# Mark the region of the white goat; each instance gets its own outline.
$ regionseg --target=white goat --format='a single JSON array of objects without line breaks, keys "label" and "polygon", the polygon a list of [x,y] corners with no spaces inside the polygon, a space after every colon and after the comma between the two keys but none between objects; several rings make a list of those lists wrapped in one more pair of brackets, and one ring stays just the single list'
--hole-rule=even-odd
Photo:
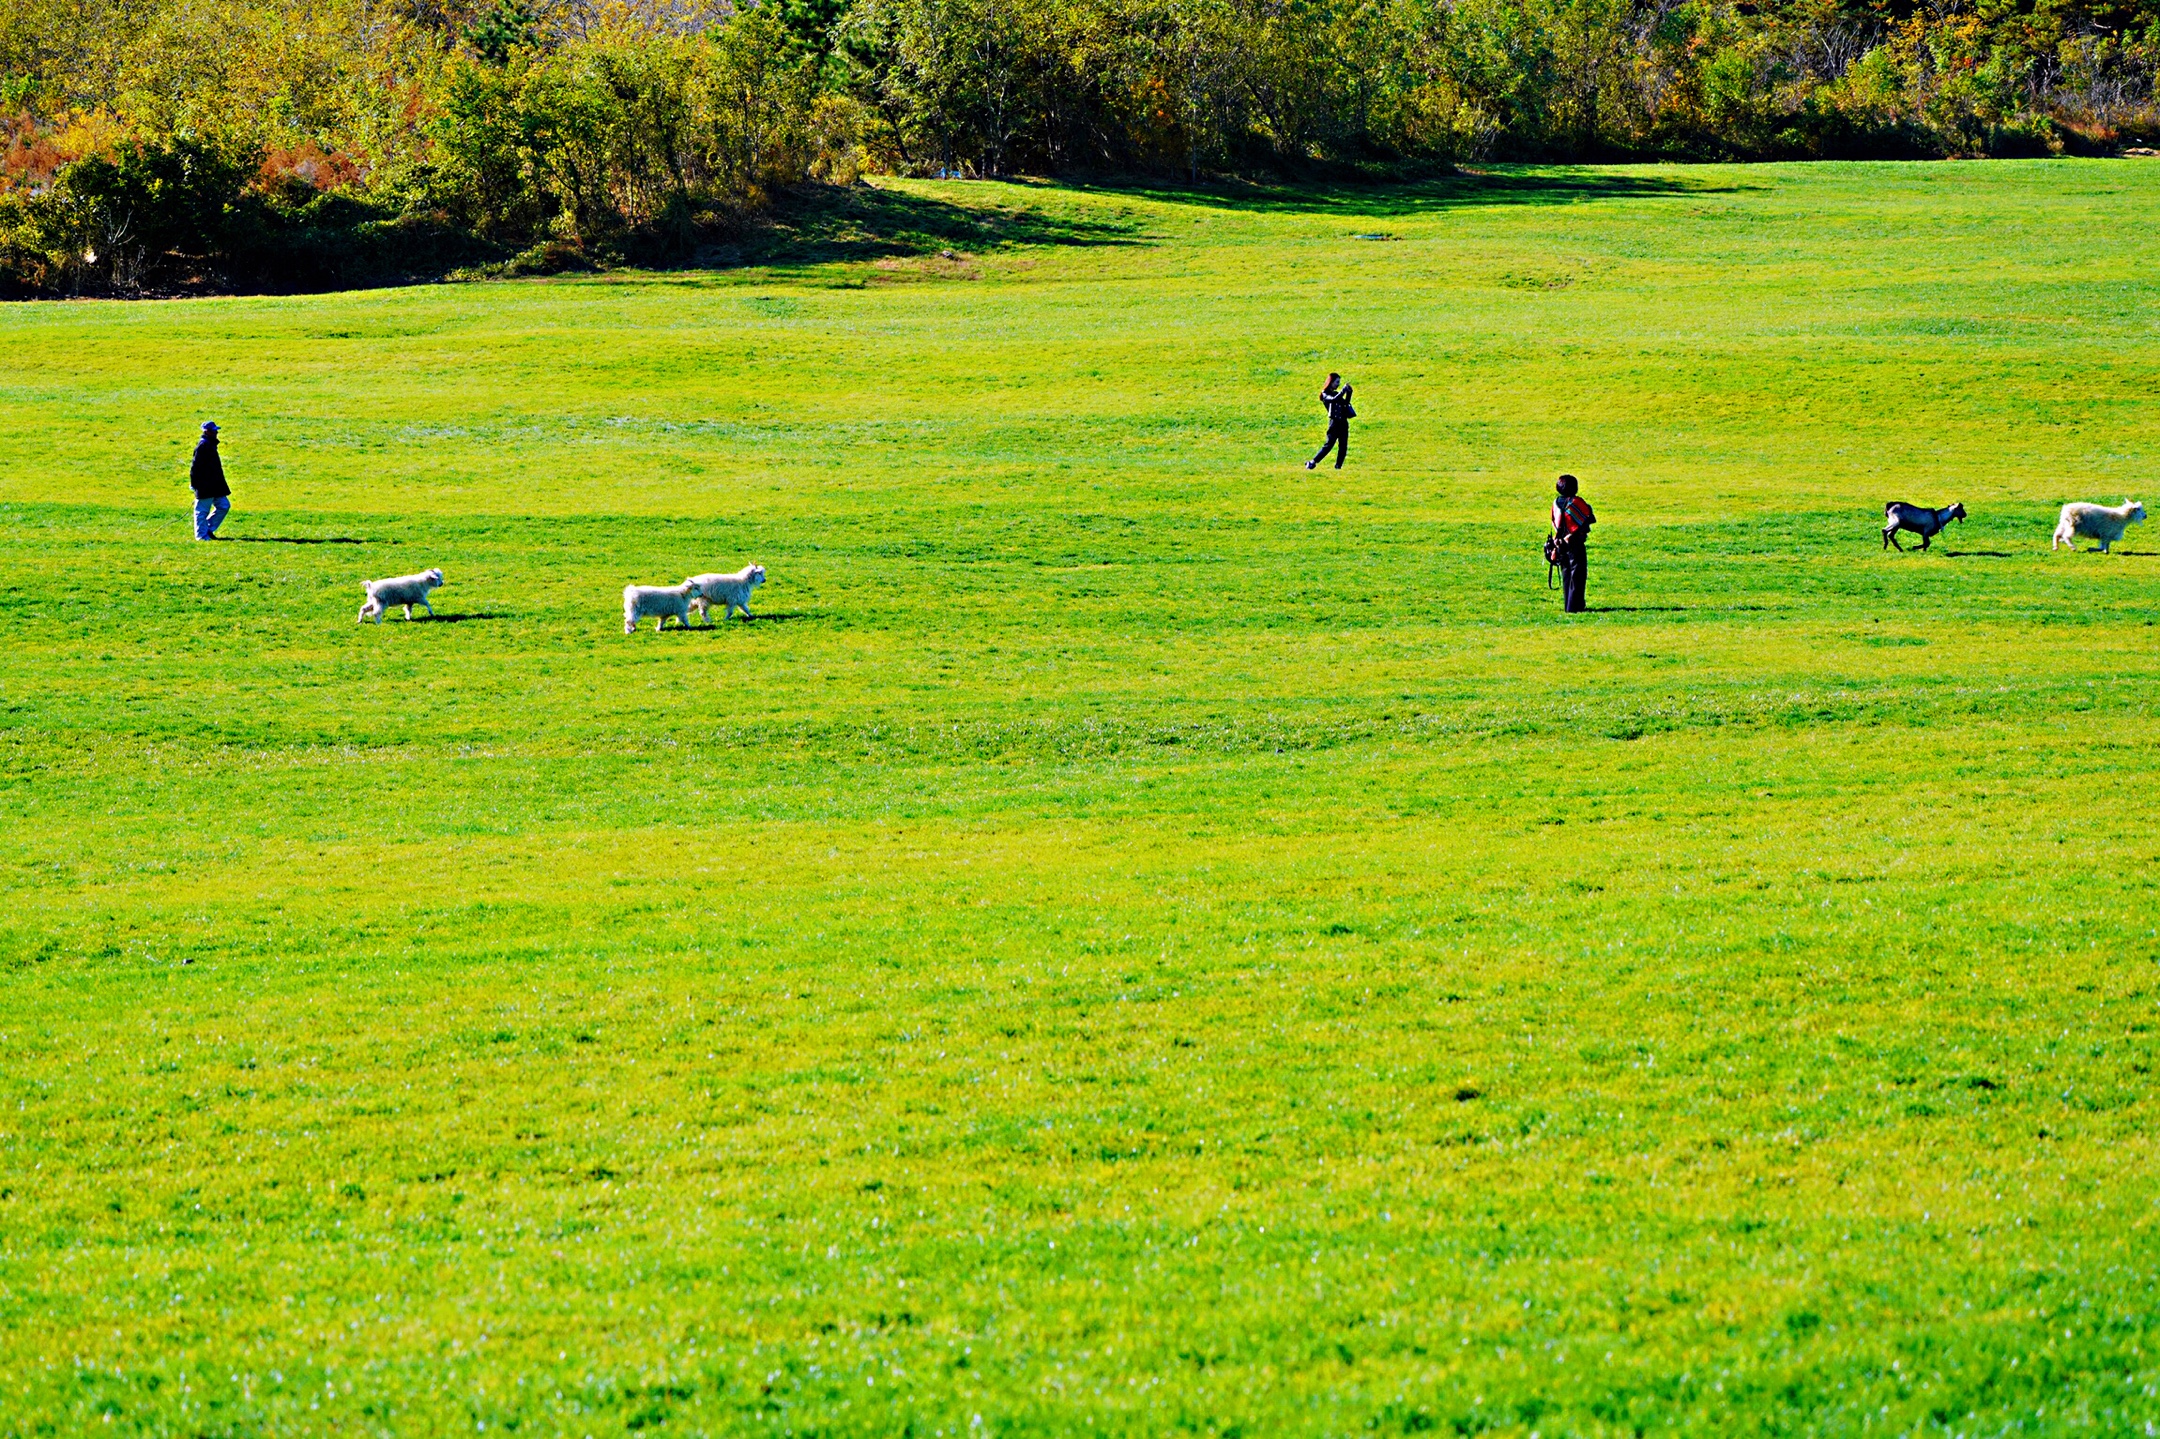
[{"label": "white goat", "polygon": [[2070,502],[2062,507],[2050,551],[2069,545],[2075,551],[2078,538],[2097,539],[2099,552],[2107,553],[2112,543],[2120,540],[2129,524],[2143,521],[2147,517],[2142,503],[2127,499],[2121,506],[2110,507],[2084,502]]},{"label": "white goat", "polygon": [[628,585],[623,592],[624,633],[633,634],[641,617],[656,616],[655,633],[665,628],[665,619],[673,615],[678,621],[678,627],[688,627],[688,612],[695,586],[687,582],[674,586],[650,586]]},{"label": "white goat", "polygon": [[703,574],[692,577],[684,582],[696,590],[689,602],[704,622],[709,623],[709,609],[712,604],[720,604],[724,619],[738,609],[745,619],[750,618],[748,604],[753,592],[767,578],[763,565],[753,563],[732,574]]},{"label": "white goat", "polygon": [[417,604],[426,609],[430,618],[435,617],[429,598],[429,591],[445,583],[441,569],[430,569],[422,573],[401,577],[367,580],[362,583],[368,599],[357,615],[358,623],[373,618],[378,624],[387,609],[393,606],[402,606],[407,620],[412,619],[412,607]]}]

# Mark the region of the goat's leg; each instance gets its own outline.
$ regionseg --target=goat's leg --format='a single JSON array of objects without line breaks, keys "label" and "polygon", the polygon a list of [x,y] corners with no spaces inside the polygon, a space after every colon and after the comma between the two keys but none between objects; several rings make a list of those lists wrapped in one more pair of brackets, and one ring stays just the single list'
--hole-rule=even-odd
[{"label": "goat's leg", "polygon": [[422,606],[426,609],[428,617],[432,619],[436,617],[432,608],[431,601],[427,599],[421,601]]},{"label": "goat's leg", "polygon": [[1898,552],[1904,553],[1899,531],[1902,527],[1885,531],[1886,542],[1894,546]]},{"label": "goat's leg", "polygon": [[1932,534],[1924,531],[1921,534],[1920,549],[1924,551],[1930,548],[1932,538]]}]

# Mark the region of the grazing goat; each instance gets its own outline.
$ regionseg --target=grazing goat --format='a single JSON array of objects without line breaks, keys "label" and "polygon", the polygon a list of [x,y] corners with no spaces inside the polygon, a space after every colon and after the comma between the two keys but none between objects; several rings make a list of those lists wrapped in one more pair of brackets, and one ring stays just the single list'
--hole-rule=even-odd
[{"label": "grazing goat", "polygon": [[2126,499],[2123,505],[2112,507],[2083,502],[2071,502],[2062,506],[2050,551],[2069,545],[2074,551],[2079,537],[2098,540],[2097,551],[2107,554],[2112,543],[2121,539],[2128,524],[2144,521],[2146,517],[2143,503]]},{"label": "grazing goat", "polygon": [[379,624],[385,611],[392,606],[403,606],[406,621],[412,620],[412,607],[417,604],[426,609],[430,618],[435,617],[429,598],[429,591],[445,583],[441,569],[430,569],[422,573],[401,577],[367,580],[362,583],[367,599],[358,616],[358,622],[364,622],[372,618]]},{"label": "grazing goat", "polygon": [[1902,553],[1903,547],[1896,537],[1901,530],[1920,534],[1922,551],[1929,548],[1932,538],[1946,528],[1951,520],[1963,522],[1967,513],[1960,502],[1940,509],[1917,506],[1904,502],[1890,502],[1884,506],[1885,521],[1882,533],[1884,547],[1895,546]]},{"label": "grazing goat", "polygon": [[688,612],[694,588],[690,581],[676,586],[650,586],[628,585],[623,592],[624,633],[633,634],[641,617],[656,616],[655,633],[665,628],[665,619],[672,615],[677,619],[679,628],[688,628]]},{"label": "grazing goat", "polygon": [[700,619],[709,624],[709,606],[716,603],[721,606],[724,619],[738,609],[746,620],[750,617],[748,604],[753,592],[767,578],[764,566],[753,563],[732,574],[701,574],[684,581],[695,589],[689,603],[699,613]]}]

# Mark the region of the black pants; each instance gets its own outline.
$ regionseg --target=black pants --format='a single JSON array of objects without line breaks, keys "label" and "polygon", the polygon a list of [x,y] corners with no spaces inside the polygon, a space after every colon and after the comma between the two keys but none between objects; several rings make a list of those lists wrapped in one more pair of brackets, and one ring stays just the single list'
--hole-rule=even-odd
[{"label": "black pants", "polygon": [[1313,458],[1308,467],[1315,467],[1326,458],[1332,448],[1338,450],[1334,468],[1342,468],[1348,452],[1349,424],[1345,421],[1331,423],[1327,433],[1326,440],[1321,449]]},{"label": "black pants", "polygon": [[1559,566],[1562,583],[1564,611],[1568,613],[1583,612],[1586,608],[1587,550],[1583,544],[1561,544],[1559,551]]}]

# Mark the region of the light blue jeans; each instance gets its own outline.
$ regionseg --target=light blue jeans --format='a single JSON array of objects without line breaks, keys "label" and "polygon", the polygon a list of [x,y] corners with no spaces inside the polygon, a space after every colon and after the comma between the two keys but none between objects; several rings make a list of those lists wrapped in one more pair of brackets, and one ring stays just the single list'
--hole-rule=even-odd
[{"label": "light blue jeans", "polygon": [[220,497],[197,498],[194,505],[195,537],[199,540],[212,539],[230,509],[229,497]]}]

